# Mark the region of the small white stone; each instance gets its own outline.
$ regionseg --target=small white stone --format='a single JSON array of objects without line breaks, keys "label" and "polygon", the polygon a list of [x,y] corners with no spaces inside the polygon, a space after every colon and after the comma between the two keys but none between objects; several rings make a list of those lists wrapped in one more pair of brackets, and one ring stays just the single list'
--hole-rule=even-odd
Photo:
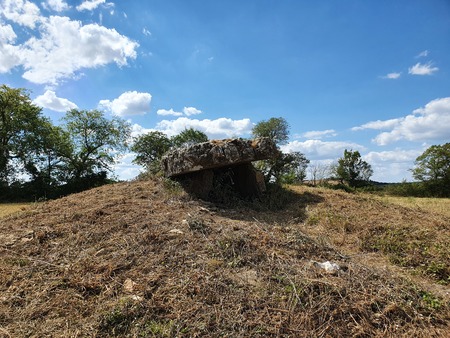
[{"label": "small white stone", "polygon": [[170,233],[175,234],[184,234],[184,232],[178,229],[172,229],[168,232]]},{"label": "small white stone", "polygon": [[340,269],[340,267],[338,264],[329,262],[329,261],[322,262],[324,263],[314,262],[314,264],[315,266],[320,268],[324,270],[328,273],[333,274],[337,273]]},{"label": "small white stone", "polygon": [[132,293],[136,284],[135,282],[130,279],[126,279],[123,284],[123,287],[124,291],[128,293]]}]

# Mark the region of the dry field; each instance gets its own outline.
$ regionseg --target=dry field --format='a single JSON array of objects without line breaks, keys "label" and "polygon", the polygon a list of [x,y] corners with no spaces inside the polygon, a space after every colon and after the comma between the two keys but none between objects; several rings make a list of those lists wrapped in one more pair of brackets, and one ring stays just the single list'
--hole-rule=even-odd
[{"label": "dry field", "polygon": [[0,218],[14,213],[26,210],[30,205],[30,203],[0,203]]},{"label": "dry field", "polygon": [[[283,210],[269,210],[267,201],[259,203],[238,203],[232,207],[194,199],[172,184],[158,178],[153,181],[114,184],[41,204],[34,208],[0,219],[0,336],[9,337],[447,337],[450,330],[450,218],[442,214],[402,206],[368,197],[318,188],[294,187]],[[340,269],[330,274],[319,265],[327,261],[338,265]]]},{"label": "dry field", "polygon": [[411,208],[421,209],[428,212],[439,213],[450,217],[450,198],[422,198],[408,197],[404,197],[382,196],[384,197],[379,197],[382,202],[391,203]]}]

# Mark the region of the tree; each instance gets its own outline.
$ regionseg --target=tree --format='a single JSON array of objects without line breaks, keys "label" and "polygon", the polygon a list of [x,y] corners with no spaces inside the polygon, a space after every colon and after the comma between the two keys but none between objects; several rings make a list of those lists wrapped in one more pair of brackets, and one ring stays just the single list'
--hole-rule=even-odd
[{"label": "tree", "polygon": [[282,165],[278,165],[280,169],[280,172],[275,174],[274,176],[279,178],[283,183],[293,184],[294,183],[303,183],[306,177],[306,170],[310,161],[310,160],[305,157],[305,155],[299,152],[293,152],[286,154],[282,154],[279,163]]},{"label": "tree", "polygon": [[315,187],[318,181],[320,185],[324,179],[325,180],[330,170],[330,166],[317,162],[314,163],[309,165],[309,171],[312,183]]},{"label": "tree", "polygon": [[341,182],[341,183],[345,182],[350,185],[348,186],[355,187],[363,183],[367,183],[372,175],[373,171],[371,167],[368,163],[361,159],[360,151],[354,151],[345,149],[344,153],[344,157],[340,158],[337,165],[334,169],[334,173]]},{"label": "tree", "polygon": [[3,84],[0,88],[0,187],[6,187],[14,181],[16,175],[23,169],[24,155],[34,151],[35,142],[32,140],[42,136],[43,125],[47,124],[48,120],[41,116],[41,108],[33,104],[27,91],[23,89],[13,89]]},{"label": "tree", "polygon": [[[12,89],[2,84],[0,88],[0,189],[4,190],[11,197],[32,193],[39,197],[46,195],[50,190],[54,191],[64,183],[73,183],[74,188],[83,178],[86,184],[78,186],[75,190],[79,190],[90,185],[89,179],[99,177],[106,178],[106,171],[110,170],[116,156],[126,150],[126,142],[130,134],[130,125],[119,118],[106,119],[100,111],[83,111],[73,110],[68,112],[63,120],[64,124],[60,126],[54,126],[50,120],[42,115],[42,109],[32,103],[26,90],[22,89]],[[22,193],[17,188],[27,192]]]},{"label": "tree", "polygon": [[290,168],[290,173],[293,174],[294,179],[294,183],[303,183],[306,177],[306,171],[310,162],[310,160],[305,157],[305,155],[299,152],[294,152],[289,154],[292,158],[292,162],[288,165],[292,168]]},{"label": "tree", "polygon": [[127,141],[130,136],[131,129],[129,123],[119,118],[114,117],[110,120],[104,117],[103,113],[97,110],[90,111],[73,109],[67,112],[63,120],[63,129],[68,133],[71,143],[71,150],[68,155],[67,164],[67,181],[77,181],[83,178],[91,177],[97,175],[104,175],[104,172],[111,171],[111,165],[114,164],[116,157],[122,153],[128,148]]},{"label": "tree", "polygon": [[163,155],[171,148],[172,144],[171,140],[163,133],[158,131],[153,131],[135,138],[133,146],[132,145],[131,150],[137,154],[133,162],[144,167],[148,172],[155,173],[160,170],[160,160]]},{"label": "tree", "polygon": [[289,138],[289,124],[284,118],[280,117],[278,118],[271,118],[266,121],[262,121],[258,123],[253,127],[252,132],[253,137],[267,137],[271,139],[276,145],[280,145],[286,143]]},{"label": "tree", "polygon": [[257,169],[261,171],[266,178],[266,182],[272,179],[279,183],[285,183],[290,184],[303,182],[306,177],[306,169],[310,161],[305,156],[305,155],[299,152],[293,152],[291,153],[280,153],[279,156],[274,159],[263,161],[258,161],[256,164]]},{"label": "tree", "polygon": [[133,162],[144,167],[146,171],[155,174],[161,170],[160,161],[163,155],[172,148],[176,148],[184,146],[208,141],[208,138],[206,134],[193,128],[189,128],[169,139],[164,133],[157,131],[153,131],[135,138],[131,150],[137,154]]},{"label": "tree", "polygon": [[176,147],[180,147],[186,145],[190,145],[198,143],[207,142],[208,138],[206,134],[201,131],[193,129],[194,128],[187,128],[189,129],[184,129],[182,132],[175,136],[171,138],[172,146]]},{"label": "tree", "polygon": [[[287,183],[302,182],[306,176],[306,169],[309,161],[301,152],[295,152],[287,154],[280,151],[277,157],[270,160],[260,161],[256,163],[256,167],[264,173],[266,183],[274,179],[279,183],[285,182]],[[253,137],[269,137],[276,145],[278,149],[281,144],[286,143],[289,138],[289,124],[284,118],[280,117],[278,118],[271,118],[266,121],[262,121],[256,124],[252,130]]]},{"label": "tree", "polygon": [[30,178],[28,185],[32,187],[36,194],[46,194],[55,187],[62,183],[62,179],[65,175],[66,162],[70,155],[72,149],[72,145],[68,133],[64,131],[61,127],[54,126],[50,121],[46,120],[39,126],[38,131],[28,142],[32,143],[32,147],[27,153],[22,155],[23,166]]},{"label": "tree", "polygon": [[415,162],[415,168],[412,169],[412,174],[415,179],[423,182],[426,188],[432,195],[443,196],[450,196],[450,142],[443,145],[434,145],[425,150],[425,152],[418,157]]}]

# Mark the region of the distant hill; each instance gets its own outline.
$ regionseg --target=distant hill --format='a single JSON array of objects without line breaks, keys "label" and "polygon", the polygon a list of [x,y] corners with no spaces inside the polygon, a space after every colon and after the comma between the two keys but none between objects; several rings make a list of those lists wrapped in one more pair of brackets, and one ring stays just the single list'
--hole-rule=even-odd
[{"label": "distant hill", "polygon": [[[176,185],[161,179],[151,181],[127,182],[105,186],[41,204],[17,214],[0,219],[0,337],[329,337],[448,337],[450,322],[449,268],[450,264],[450,219],[444,216],[384,203],[369,196],[311,187],[294,187],[283,210],[273,211],[263,202],[243,202],[231,207],[191,198]],[[336,269],[328,272],[327,265]]]}]

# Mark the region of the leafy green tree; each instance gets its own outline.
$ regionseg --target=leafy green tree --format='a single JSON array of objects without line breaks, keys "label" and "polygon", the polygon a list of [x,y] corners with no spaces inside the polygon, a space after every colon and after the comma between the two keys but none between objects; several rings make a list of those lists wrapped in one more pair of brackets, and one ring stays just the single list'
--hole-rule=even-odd
[{"label": "leafy green tree", "polygon": [[193,128],[189,128],[169,139],[164,133],[157,131],[153,131],[135,138],[134,143],[131,149],[137,154],[133,162],[144,167],[146,171],[155,174],[161,170],[160,161],[163,155],[172,148],[177,148],[182,146],[195,144],[208,141],[208,138],[206,134]]},{"label": "leafy green tree", "polygon": [[289,160],[287,166],[287,172],[283,175],[290,175],[292,183],[303,183],[307,175],[306,171],[310,162],[310,160],[305,157],[305,155],[300,152],[294,152],[287,154]]},{"label": "leafy green tree", "polygon": [[133,146],[131,148],[132,151],[136,153],[136,157],[133,162],[144,167],[148,172],[155,173],[160,170],[160,160],[163,155],[171,148],[172,144],[171,140],[163,133],[158,131],[153,131],[135,138]]},{"label": "leafy green tree", "polygon": [[43,125],[49,123],[41,114],[41,108],[33,104],[29,97],[29,93],[24,89],[14,89],[2,84],[0,87],[0,187],[6,187],[14,181],[15,181],[15,176],[23,170],[24,155],[34,151],[35,144],[33,140],[41,135]]},{"label": "leafy green tree", "polygon": [[36,192],[40,191],[45,194],[60,184],[65,174],[66,163],[70,157],[72,146],[68,133],[63,131],[61,127],[54,126],[50,121],[46,120],[38,127],[37,132],[29,141],[33,145],[29,151],[21,156],[24,168],[30,177],[30,184]]},{"label": "leafy green tree", "polygon": [[440,196],[450,196],[450,142],[442,145],[434,145],[430,147],[416,159],[415,166],[412,170],[413,177],[417,180],[421,181],[425,184],[425,188],[433,195]]},{"label": "leafy green tree", "polygon": [[171,138],[172,146],[176,147],[180,147],[186,145],[190,145],[198,143],[206,142],[208,141],[208,137],[207,136],[204,132],[197,130],[193,128],[187,128],[189,129],[184,129],[182,132],[175,136]]},{"label": "leafy green tree", "polygon": [[115,117],[110,120],[105,117],[101,111],[95,110],[81,110],[73,109],[67,112],[63,120],[63,129],[68,133],[71,144],[70,152],[67,160],[66,181],[77,181],[83,178],[92,177],[96,175],[103,175],[104,172],[111,171],[111,167],[114,163],[116,158],[128,148],[127,141],[130,136],[131,129],[129,123],[119,118]]},{"label": "leafy green tree", "polygon": [[[278,155],[275,159],[257,162],[256,167],[263,172],[266,182],[268,182],[274,179],[279,183],[287,183],[302,182],[306,176],[306,169],[309,161],[301,152],[296,152],[285,154],[280,151]],[[256,124],[252,130],[252,136],[256,138],[259,137],[269,137],[279,148],[279,145],[285,144],[289,138],[289,124],[284,118],[281,117],[277,118],[271,118],[266,121],[262,121]]]},{"label": "leafy green tree", "polygon": [[266,182],[272,179],[279,183],[285,183],[290,184],[303,182],[306,177],[306,171],[309,161],[305,156],[305,155],[299,152],[295,152],[291,153],[280,153],[277,158],[264,161],[258,161],[256,164],[256,168],[262,172],[266,178]]},{"label": "leafy green tree", "polygon": [[344,156],[338,160],[336,167],[334,169],[334,173],[341,182],[342,183],[346,182],[349,186],[354,187],[368,182],[373,173],[373,171],[370,164],[369,164],[361,158],[359,151],[355,151],[344,149]]},{"label": "leafy green tree", "polygon": [[280,117],[278,118],[271,118],[266,121],[262,121],[258,123],[253,127],[252,132],[253,137],[267,137],[271,139],[275,144],[280,145],[286,143],[289,138],[289,124],[284,118]]}]

